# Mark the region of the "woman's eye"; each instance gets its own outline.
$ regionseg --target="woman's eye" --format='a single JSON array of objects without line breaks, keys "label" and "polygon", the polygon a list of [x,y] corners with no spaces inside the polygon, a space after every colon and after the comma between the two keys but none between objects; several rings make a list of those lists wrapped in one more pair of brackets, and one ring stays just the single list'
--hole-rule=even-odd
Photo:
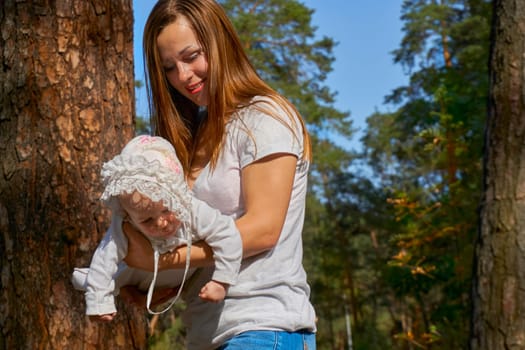
[{"label": "woman's eye", "polygon": [[187,62],[191,62],[196,60],[201,55],[203,51],[202,50],[198,50],[189,55],[186,59]]},{"label": "woman's eye", "polygon": [[164,67],[164,71],[167,72],[173,71],[175,68],[175,66],[167,66],[169,67]]}]

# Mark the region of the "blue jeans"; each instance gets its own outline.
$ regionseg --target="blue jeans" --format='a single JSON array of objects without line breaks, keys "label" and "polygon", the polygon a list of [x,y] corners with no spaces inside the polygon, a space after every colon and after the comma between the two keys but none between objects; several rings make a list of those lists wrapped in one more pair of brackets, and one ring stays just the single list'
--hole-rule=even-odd
[{"label": "blue jeans", "polygon": [[263,330],[259,331],[246,331],[230,339],[216,350],[302,350],[316,350],[316,345],[315,334],[307,331],[285,332],[287,331],[270,331]]}]

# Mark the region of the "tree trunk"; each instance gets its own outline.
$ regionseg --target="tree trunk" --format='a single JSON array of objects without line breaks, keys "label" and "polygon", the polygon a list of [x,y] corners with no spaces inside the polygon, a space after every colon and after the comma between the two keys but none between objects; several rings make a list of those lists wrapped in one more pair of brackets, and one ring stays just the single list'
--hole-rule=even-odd
[{"label": "tree trunk", "polygon": [[484,196],[481,205],[479,239],[476,248],[476,265],[473,292],[473,310],[471,344],[472,349],[486,350],[501,349],[525,349],[525,75],[525,2],[521,0],[495,0],[494,4],[490,66],[490,76],[491,82],[485,153]]},{"label": "tree trunk", "polygon": [[112,157],[133,134],[134,102],[132,0],[0,0],[0,53],[2,60],[0,71],[0,247],[1,251],[0,308],[0,349],[146,349],[146,322],[144,314],[119,303],[117,320],[109,324],[90,323],[86,317],[83,293],[74,290],[69,280],[74,266],[88,266],[93,251],[108,225],[109,215],[100,205],[101,184],[99,174],[102,163]]}]

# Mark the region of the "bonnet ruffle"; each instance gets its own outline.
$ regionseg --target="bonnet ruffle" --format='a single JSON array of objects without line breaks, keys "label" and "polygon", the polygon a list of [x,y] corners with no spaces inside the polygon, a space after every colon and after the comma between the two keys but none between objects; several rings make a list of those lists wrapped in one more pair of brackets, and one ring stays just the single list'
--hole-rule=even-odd
[{"label": "bonnet ruffle", "polygon": [[125,193],[130,194],[137,191],[146,196],[155,202],[161,201],[169,210],[173,212],[181,222],[188,222],[190,218],[191,194],[184,177],[184,172],[173,147],[168,141],[160,137],[154,136],[141,135],[134,138],[125,146],[121,153],[109,161],[103,164],[101,174],[105,189],[101,198],[112,210],[118,211],[122,210],[118,200],[118,196]]}]

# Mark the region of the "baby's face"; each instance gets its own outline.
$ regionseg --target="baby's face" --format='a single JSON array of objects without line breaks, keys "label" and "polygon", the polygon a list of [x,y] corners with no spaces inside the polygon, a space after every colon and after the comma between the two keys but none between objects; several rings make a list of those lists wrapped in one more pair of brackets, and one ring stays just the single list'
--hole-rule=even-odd
[{"label": "baby's face", "polygon": [[147,236],[161,239],[170,237],[174,235],[182,223],[176,218],[175,214],[167,209],[162,202],[154,202],[149,198],[136,191],[131,194],[124,194],[119,197],[120,203],[122,207],[128,215],[130,220],[135,226],[140,231]]}]

